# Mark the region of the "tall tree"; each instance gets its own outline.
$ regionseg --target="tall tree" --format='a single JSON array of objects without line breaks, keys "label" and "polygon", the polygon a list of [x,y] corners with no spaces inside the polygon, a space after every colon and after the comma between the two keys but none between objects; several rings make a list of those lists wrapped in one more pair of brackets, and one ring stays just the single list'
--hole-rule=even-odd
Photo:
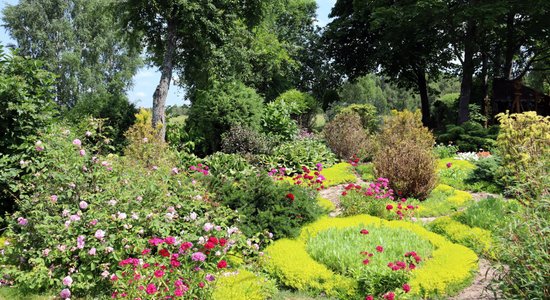
[{"label": "tall tree", "polygon": [[92,97],[98,93],[124,96],[140,63],[139,52],[130,50],[125,40],[121,28],[112,25],[116,23],[116,15],[111,6],[116,0],[21,0],[17,5],[7,5],[3,12],[3,21],[10,34],[16,40],[21,55],[26,56],[44,61],[48,69],[58,76],[56,84],[56,102],[69,108],[74,107],[82,98]]},{"label": "tall tree", "polygon": [[[165,130],[165,102],[174,71],[180,72],[182,80],[192,92],[196,88],[196,84],[203,84],[209,80],[209,71],[213,69],[207,64],[213,60],[203,60],[203,58],[214,57],[220,53],[216,50],[225,45],[232,32],[240,30],[242,26],[246,26],[257,23],[263,14],[264,4],[259,0],[125,0],[121,0],[118,6],[123,15],[123,24],[126,29],[133,34],[135,44],[138,48],[145,47],[151,63],[159,68],[161,72],[161,77],[158,85],[153,95],[153,125],[160,127],[160,134],[164,140]],[[202,66],[206,71],[198,70]]]}]

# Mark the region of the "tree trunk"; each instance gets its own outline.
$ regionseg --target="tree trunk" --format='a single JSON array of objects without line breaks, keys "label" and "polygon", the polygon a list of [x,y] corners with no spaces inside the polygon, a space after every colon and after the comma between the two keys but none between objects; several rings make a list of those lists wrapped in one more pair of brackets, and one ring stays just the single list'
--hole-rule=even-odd
[{"label": "tree trunk", "polygon": [[487,128],[492,117],[491,114],[489,92],[488,94],[489,86],[488,76],[489,70],[489,59],[487,53],[483,52],[482,55],[482,68],[481,72],[482,86],[482,90],[483,102],[482,106],[484,115],[487,118],[484,124],[485,128]]},{"label": "tree trunk", "polygon": [[173,64],[176,47],[176,27],[174,22],[168,22],[166,48],[162,64],[160,81],[153,95],[153,112],[152,119],[153,127],[159,128],[159,135],[164,142],[165,139],[166,128],[165,113],[165,105],[167,96],[171,81],[173,69]]},{"label": "tree trunk", "polygon": [[507,17],[506,30],[506,40],[505,59],[503,68],[503,77],[506,79],[511,80],[513,75],[513,58],[516,51],[516,46],[517,42],[515,41],[514,28],[514,13],[509,13]]},{"label": "tree trunk", "polygon": [[417,81],[417,85],[421,100],[421,104],[422,120],[423,125],[432,129],[432,125],[430,117],[430,105],[429,101],[427,85],[426,74],[425,70],[422,68],[417,68],[416,72]]},{"label": "tree trunk", "polygon": [[463,68],[459,104],[458,119],[458,123],[461,124],[469,120],[469,106],[471,98],[472,86],[473,82],[474,64],[473,58],[475,53],[474,48],[475,25],[470,22],[467,26],[464,44],[464,57],[462,66]]}]

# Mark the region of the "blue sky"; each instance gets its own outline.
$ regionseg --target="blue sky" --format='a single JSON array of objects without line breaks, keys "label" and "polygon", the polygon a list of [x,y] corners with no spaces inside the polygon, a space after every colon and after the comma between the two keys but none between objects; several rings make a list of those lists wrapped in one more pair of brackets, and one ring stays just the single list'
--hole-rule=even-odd
[{"label": "blue sky", "polygon": [[[130,101],[141,107],[152,107],[152,96],[160,77],[160,72],[158,72],[156,68],[143,68],[134,76],[134,85],[128,92],[128,96]],[[318,5],[317,14],[318,25],[323,26],[328,23],[328,15],[337,0],[316,0]],[[167,105],[179,104],[183,103],[184,94],[183,90],[171,84],[167,100]],[[4,28],[0,28],[0,43],[5,45],[9,43],[14,43],[7,33]],[[18,0],[0,0],[0,10],[4,8],[6,4],[16,4]]]}]

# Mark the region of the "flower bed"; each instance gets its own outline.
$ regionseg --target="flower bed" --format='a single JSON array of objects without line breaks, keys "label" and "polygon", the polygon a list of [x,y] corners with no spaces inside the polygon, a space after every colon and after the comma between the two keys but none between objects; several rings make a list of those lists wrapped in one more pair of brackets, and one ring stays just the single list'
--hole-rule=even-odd
[{"label": "flower bed", "polygon": [[[300,236],[294,240],[287,239],[278,241],[267,248],[263,263],[266,270],[275,277],[284,285],[302,291],[307,291],[313,293],[325,293],[330,296],[336,296],[342,299],[357,297],[359,293],[363,292],[359,282],[349,277],[345,277],[312,258],[307,251],[307,242],[319,234],[329,229],[339,229],[361,226],[371,231],[383,228],[391,228],[405,230],[429,242],[434,248],[430,258],[426,258],[421,268],[411,270],[408,279],[408,287],[410,287],[410,294],[424,297],[443,296],[455,293],[468,284],[477,268],[477,257],[473,251],[463,246],[451,243],[443,237],[429,231],[418,225],[401,221],[386,221],[375,217],[364,215],[344,218],[331,218],[325,217],[303,228]],[[386,250],[392,248],[391,244],[383,246]],[[399,288],[396,292],[403,292],[404,288]],[[375,248],[377,243],[373,243],[371,248]]]}]

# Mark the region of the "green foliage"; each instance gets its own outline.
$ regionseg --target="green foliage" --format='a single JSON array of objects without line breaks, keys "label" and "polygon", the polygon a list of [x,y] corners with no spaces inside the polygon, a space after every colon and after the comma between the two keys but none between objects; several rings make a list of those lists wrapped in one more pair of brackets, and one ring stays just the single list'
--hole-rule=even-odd
[{"label": "green foliage", "polygon": [[447,125],[444,133],[438,135],[436,142],[446,144],[452,143],[459,147],[459,151],[466,152],[471,151],[476,152],[482,149],[492,149],[495,145],[495,141],[498,131],[498,127],[494,127],[484,128],[481,124],[469,121],[471,122],[466,122],[461,125]]},{"label": "green foliage", "polygon": [[382,177],[388,179],[394,190],[404,197],[415,197],[421,199],[425,198],[435,186],[437,179],[435,171],[436,161],[433,151],[434,138],[429,130],[423,126],[418,112],[402,111],[404,112],[394,112],[392,117],[387,118],[378,139],[380,140],[381,147],[375,156],[373,161],[375,169],[376,177]]},{"label": "green foliage", "polygon": [[360,176],[363,181],[370,182],[374,181],[375,177],[374,176],[374,165],[371,163],[368,163],[364,164],[360,164],[355,167],[355,169]]},{"label": "green foliage", "polygon": [[[114,26],[119,16],[119,12],[112,9],[115,0],[75,0],[56,3],[49,0],[25,0],[6,7],[3,12],[3,19],[10,34],[16,41],[22,55],[42,60],[46,63],[45,68],[58,76],[55,82],[57,103],[72,108],[82,100],[86,102],[79,107],[79,111],[96,117],[113,117],[111,126],[119,131],[116,136],[120,138],[125,129],[129,127],[128,119],[133,113],[122,110],[129,105],[124,95],[137,69],[141,64],[140,51],[131,51],[125,38],[126,32],[119,26]],[[107,107],[116,103],[118,108],[110,113]]]},{"label": "green foliage", "polygon": [[221,277],[216,282],[216,286],[212,295],[212,300],[223,300],[227,299],[236,300],[262,300],[270,298],[274,295],[277,289],[274,282],[260,275],[257,275],[245,269],[241,269]]},{"label": "green foliage", "polygon": [[408,199],[408,203],[417,207],[414,213],[416,217],[434,217],[448,215],[461,209],[466,207],[471,204],[473,200],[472,195],[464,191],[455,189],[447,185],[439,184],[430,194],[426,200],[420,201],[413,199]]},{"label": "green foliage", "polygon": [[[74,281],[71,290],[74,297],[82,297],[86,295],[103,296],[109,293],[111,284],[107,277],[100,277],[103,272],[113,273],[121,257],[134,257],[146,247],[146,239],[153,236],[178,236],[196,239],[202,235],[201,228],[207,222],[226,227],[236,224],[237,214],[222,206],[214,206],[203,200],[207,195],[205,188],[199,183],[192,184],[192,178],[162,158],[156,166],[148,167],[134,157],[120,157],[105,153],[100,131],[90,126],[90,136],[54,124],[45,135],[40,136],[42,151],[36,151],[27,166],[28,175],[24,175],[17,183],[22,192],[18,205],[20,210],[11,215],[5,237],[12,243],[0,258],[3,274],[10,277],[23,293],[48,291],[58,294],[62,287],[61,279],[70,274]],[[79,248],[77,241],[78,236],[83,236],[84,244]],[[129,139],[137,144],[141,141]],[[147,118],[138,118],[141,122]],[[197,214],[190,218],[192,212]]]},{"label": "green foliage", "polygon": [[252,129],[238,125],[231,126],[230,130],[222,134],[221,151],[228,153],[251,154],[268,154],[272,152],[272,141],[264,134]]},{"label": "green foliage", "polygon": [[23,170],[21,163],[27,161],[33,151],[34,144],[40,131],[51,123],[56,112],[54,100],[54,87],[55,79],[53,74],[44,70],[42,62],[24,58],[13,52],[8,55],[0,45],[0,186],[0,218],[6,211],[13,211],[15,198],[18,192],[14,185],[14,181]]},{"label": "green foliage", "polygon": [[326,179],[325,184],[324,182],[325,187],[329,187],[334,186],[345,183],[351,183],[357,181],[357,178],[353,170],[353,167],[348,163],[339,163],[330,167],[323,169],[321,173]]},{"label": "green foliage", "polygon": [[304,138],[306,139],[295,140],[283,143],[278,146],[273,150],[273,154],[267,158],[267,161],[263,163],[270,169],[281,167],[285,167],[287,169],[287,173],[293,173],[301,170],[302,166],[305,166],[311,169],[315,169],[316,164],[320,163],[324,166],[328,167],[333,165],[336,161],[336,157],[323,142],[315,138]]},{"label": "green foliage", "polygon": [[525,203],[538,200],[550,193],[550,176],[548,167],[550,164],[550,117],[537,116],[536,112],[526,112],[522,114],[498,114],[501,130],[498,136],[497,143],[502,160],[502,165],[499,169],[499,174],[506,188],[507,192],[519,198]]},{"label": "green foliage", "polygon": [[290,117],[295,110],[292,104],[287,103],[283,101],[275,101],[267,104],[264,110],[261,121],[262,129],[265,133],[273,136],[277,139],[284,141],[292,140],[298,132],[298,126],[295,120]]},{"label": "green foliage", "polygon": [[434,152],[436,156],[440,159],[449,158],[453,158],[459,150],[457,146],[449,144],[450,145],[438,144],[434,147]]},{"label": "green foliage", "polygon": [[319,206],[325,210],[326,212],[330,212],[335,210],[336,208],[335,204],[331,201],[328,199],[320,197],[318,197],[317,201]]},{"label": "green foliage", "polygon": [[311,128],[313,119],[315,116],[317,107],[317,103],[315,99],[310,95],[306,93],[301,92],[295,89],[292,89],[285,92],[278,96],[275,100],[276,103],[280,103],[283,102],[288,105],[291,109],[291,115],[293,119],[297,121],[298,126],[302,128]]},{"label": "green foliage", "polygon": [[251,176],[255,176],[260,172],[247,162],[248,161],[238,154],[228,154],[220,152],[218,152],[206,157],[204,160],[204,164],[208,165],[208,171],[213,177],[227,179],[227,178],[234,179],[243,179]]},{"label": "green foliage", "polygon": [[520,214],[516,214],[504,228],[502,236],[504,237],[504,246],[501,253],[503,260],[503,265],[509,266],[503,274],[497,281],[504,297],[508,299],[546,299],[550,293],[550,288],[548,284],[548,274],[550,274],[550,264],[546,263],[550,260],[550,254],[548,250],[550,247],[549,229],[550,219],[548,212],[550,208],[550,198],[544,197],[536,202],[531,207],[527,207]]},{"label": "green foliage", "polygon": [[360,116],[356,113],[342,113],[337,116],[325,126],[323,133],[328,145],[339,158],[346,160],[350,159],[355,156],[361,158],[361,159],[366,157],[372,155],[372,151],[368,151],[370,141],[368,135],[362,126]]},{"label": "green foliage", "polygon": [[428,228],[433,232],[444,235],[452,241],[460,244],[472,249],[477,253],[483,254],[490,257],[494,257],[495,253],[493,248],[495,244],[490,231],[476,227],[470,227],[454,220],[450,216],[445,216],[439,218],[428,224]]},{"label": "green foliage", "polygon": [[381,120],[381,118],[379,117],[375,107],[369,104],[353,104],[346,106],[337,106],[333,109],[336,114],[335,117],[339,114],[343,114],[356,113],[360,116],[362,127],[370,133],[374,133],[378,131]]},{"label": "green foliage", "polygon": [[203,138],[202,143],[206,153],[211,153],[220,149],[221,143],[221,135],[229,130],[232,125],[239,124],[244,126],[248,126],[254,129],[259,127],[261,114],[263,109],[263,99],[252,89],[239,82],[231,82],[214,85],[211,89],[204,91],[198,91],[195,101],[191,107],[188,122],[190,128],[199,136]]},{"label": "green foliage", "polygon": [[499,169],[502,165],[502,161],[499,155],[493,154],[489,157],[480,159],[474,162],[476,167],[468,176],[464,181],[468,186],[468,190],[477,191],[485,191],[493,193],[499,193],[503,191],[503,187],[501,179],[498,174]]},{"label": "green foliage", "polygon": [[468,161],[464,160],[460,160],[452,158],[447,158],[438,160],[438,167],[439,183],[451,186],[457,189],[466,190],[471,190],[470,185],[465,182],[467,178],[469,178],[476,168],[474,164]]},{"label": "green foliage", "polygon": [[241,229],[245,234],[250,235],[260,232],[268,231],[273,233],[275,239],[296,236],[301,226],[318,218],[322,212],[321,208],[317,204],[315,192],[298,186],[285,184],[277,184],[266,173],[253,176],[249,176],[238,182],[228,181],[218,178],[212,178],[211,185],[217,187],[215,191],[215,200],[238,212],[241,216]]},{"label": "green foliage", "polygon": [[473,204],[463,211],[453,215],[452,218],[462,223],[472,227],[478,227],[490,231],[496,235],[500,235],[507,227],[521,210],[519,203],[513,200],[503,200],[502,198],[488,197]]}]

